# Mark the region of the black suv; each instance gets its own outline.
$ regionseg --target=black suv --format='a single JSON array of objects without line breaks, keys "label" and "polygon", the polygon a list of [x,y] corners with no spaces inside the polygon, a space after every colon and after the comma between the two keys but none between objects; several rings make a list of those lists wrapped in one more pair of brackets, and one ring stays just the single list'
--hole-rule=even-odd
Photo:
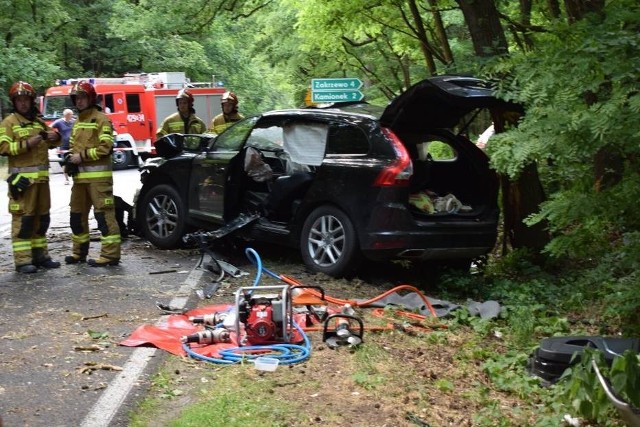
[{"label": "black suv", "polygon": [[498,182],[486,155],[464,135],[465,127],[460,121],[484,109],[514,109],[518,107],[495,98],[485,82],[474,78],[455,76],[438,76],[414,85],[384,108],[362,103],[273,111],[242,120],[218,136],[172,134],[156,142],[159,158],[148,159],[142,171],[142,187],[136,198],[134,213],[137,225],[145,237],[159,249],[181,246],[185,234],[197,229],[214,230],[240,223],[235,232],[245,238],[297,247],[306,265],[312,270],[335,276],[350,274],[362,259],[456,260],[468,266],[473,258],[486,254],[495,245],[499,211],[497,202]]}]

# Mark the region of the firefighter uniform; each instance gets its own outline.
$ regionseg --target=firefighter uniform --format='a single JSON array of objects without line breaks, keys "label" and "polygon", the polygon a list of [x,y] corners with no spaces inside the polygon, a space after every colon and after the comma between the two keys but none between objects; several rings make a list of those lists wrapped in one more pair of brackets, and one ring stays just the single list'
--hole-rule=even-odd
[{"label": "firefighter uniform", "polygon": [[221,113],[214,118],[208,131],[215,134],[219,134],[232,124],[244,118],[244,116],[236,112],[231,114],[226,115]]},{"label": "firefighter uniform", "polygon": [[234,92],[226,91],[221,98],[221,103],[222,113],[214,117],[211,123],[208,132],[215,134],[219,134],[234,123],[244,118],[244,115],[238,113],[238,105],[239,101],[237,96]]},{"label": "firefighter uniform", "polygon": [[21,177],[28,186],[18,194],[9,192],[9,211],[12,216],[12,245],[16,269],[21,272],[21,267],[28,267],[34,270],[25,272],[35,272],[35,267],[58,268],[60,263],[52,261],[49,255],[46,234],[50,224],[50,207],[49,170],[48,149],[60,145],[60,140],[53,142],[45,140],[30,148],[27,143],[28,139],[42,132],[51,130],[43,121],[36,117],[34,112],[34,118],[30,119],[16,112],[9,115],[0,124],[0,155],[8,157],[8,171],[11,179],[15,184]]},{"label": "firefighter uniform", "polygon": [[112,167],[113,135],[112,126],[108,118],[93,104],[92,106],[80,112],[71,133],[69,154],[80,154],[81,161],[74,176],[70,204],[70,224],[72,232],[72,256],[66,256],[65,261],[70,264],[85,261],[88,255],[90,238],[88,218],[92,206],[101,236],[101,252],[99,260],[88,260],[92,266],[117,265],[120,259],[121,236],[115,213]]},{"label": "firefighter uniform", "polygon": [[159,138],[171,133],[194,134],[201,134],[206,132],[206,125],[202,120],[193,113],[191,113],[185,120],[178,111],[166,117],[162,123],[155,136]]}]

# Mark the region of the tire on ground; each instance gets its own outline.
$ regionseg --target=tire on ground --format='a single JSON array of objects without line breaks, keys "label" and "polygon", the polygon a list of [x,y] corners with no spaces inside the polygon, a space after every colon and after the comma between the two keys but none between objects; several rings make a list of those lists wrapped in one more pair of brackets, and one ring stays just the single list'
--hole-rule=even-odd
[{"label": "tire on ground", "polygon": [[352,222],[344,212],[336,207],[329,205],[324,205],[313,210],[304,222],[300,238],[300,249],[302,258],[305,264],[310,270],[324,273],[331,276],[338,277],[350,276],[355,271],[361,260],[361,255],[357,236]]},{"label": "tire on ground", "polygon": [[138,218],[138,225],[141,227],[144,237],[155,246],[162,249],[170,249],[182,246],[182,237],[185,232],[186,226],[186,212],[185,205],[175,188],[170,185],[165,184],[161,184],[154,187],[144,195],[140,208]]}]

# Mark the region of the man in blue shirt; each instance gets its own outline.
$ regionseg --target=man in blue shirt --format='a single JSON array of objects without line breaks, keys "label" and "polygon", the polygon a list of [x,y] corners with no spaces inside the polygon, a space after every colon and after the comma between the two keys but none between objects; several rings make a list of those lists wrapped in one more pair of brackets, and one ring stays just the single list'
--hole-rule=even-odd
[{"label": "man in blue shirt", "polygon": [[[64,109],[62,117],[54,121],[51,126],[53,129],[57,130],[61,137],[60,157],[63,157],[65,153],[69,150],[69,141],[71,133],[72,128],[75,121],[73,118],[73,111],[70,109]],[[65,178],[65,184],[68,185],[69,181],[66,171],[64,174]]]}]

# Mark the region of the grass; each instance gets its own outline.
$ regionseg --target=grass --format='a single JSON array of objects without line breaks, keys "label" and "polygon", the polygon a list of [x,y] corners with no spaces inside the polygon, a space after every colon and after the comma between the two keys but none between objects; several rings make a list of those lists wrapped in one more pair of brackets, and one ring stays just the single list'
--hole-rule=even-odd
[{"label": "grass", "polygon": [[[464,296],[472,293],[479,299],[498,298],[505,309],[498,319],[486,320],[470,315],[466,309],[457,310],[452,318],[426,321],[423,325],[432,327],[430,331],[390,330],[383,332],[365,332],[363,344],[355,349],[341,348],[332,351],[322,343],[320,333],[311,334],[312,357],[303,363],[280,367],[273,373],[260,373],[248,365],[224,367],[173,357],[156,377],[150,394],[132,414],[132,426],[242,426],[246,425],[289,426],[325,425],[338,426],[404,426],[429,425],[433,427],[449,425],[482,427],[507,426],[557,427],[563,425],[564,414],[577,415],[567,395],[565,381],[551,387],[543,387],[537,378],[527,375],[525,368],[527,358],[543,337],[558,335],[597,334],[599,330],[589,326],[600,324],[602,320],[583,301],[599,291],[575,282],[571,286],[555,277],[537,272],[525,265],[524,269],[512,269],[498,273],[487,272],[483,279],[465,277],[458,281],[452,277],[443,295],[450,300],[464,301]],[[612,416],[599,422],[591,421],[590,426],[609,427],[622,426],[614,411]],[[388,321],[373,317],[363,309],[365,326],[382,325]],[[337,284],[324,279],[322,285],[330,296],[345,297],[332,288]],[[353,282],[337,287],[341,292],[353,290]],[[384,310],[387,317],[394,318],[394,310]],[[392,322],[403,323],[397,316]],[[583,298],[571,298],[578,293]]]}]

